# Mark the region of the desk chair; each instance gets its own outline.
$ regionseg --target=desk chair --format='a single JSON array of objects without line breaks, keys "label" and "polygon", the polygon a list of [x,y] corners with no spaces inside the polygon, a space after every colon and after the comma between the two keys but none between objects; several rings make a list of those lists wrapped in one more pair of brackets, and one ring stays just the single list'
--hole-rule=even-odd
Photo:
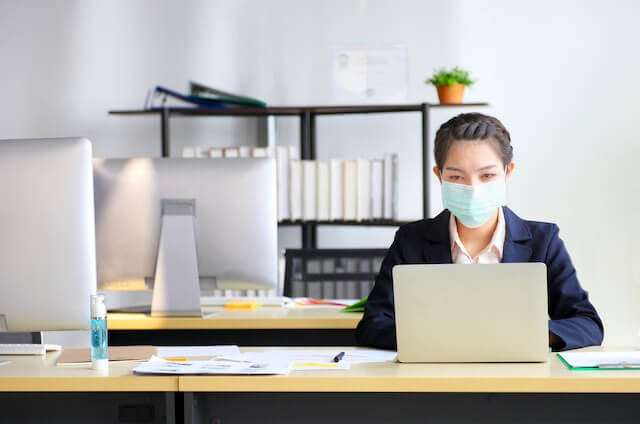
[{"label": "desk chair", "polygon": [[306,297],[322,299],[358,299],[368,295],[373,286],[375,278],[379,271],[383,259],[388,249],[286,249],[285,256],[284,296],[291,297]]}]

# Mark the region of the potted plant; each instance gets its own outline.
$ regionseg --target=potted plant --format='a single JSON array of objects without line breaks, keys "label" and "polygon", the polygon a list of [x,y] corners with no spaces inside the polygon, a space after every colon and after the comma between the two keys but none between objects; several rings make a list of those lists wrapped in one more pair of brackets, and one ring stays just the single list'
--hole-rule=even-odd
[{"label": "potted plant", "polygon": [[440,103],[446,104],[457,103],[462,103],[462,100],[465,86],[470,86],[475,82],[471,80],[467,71],[454,67],[453,69],[447,70],[443,68],[434,72],[433,76],[425,81],[425,84],[433,84],[437,90]]}]

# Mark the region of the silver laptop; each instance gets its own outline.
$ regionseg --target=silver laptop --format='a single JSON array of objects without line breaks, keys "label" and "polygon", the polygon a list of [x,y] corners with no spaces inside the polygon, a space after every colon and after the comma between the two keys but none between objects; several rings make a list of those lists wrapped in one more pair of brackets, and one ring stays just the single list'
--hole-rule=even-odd
[{"label": "silver laptop", "polygon": [[509,264],[464,265],[450,264],[398,265],[393,268],[393,282],[398,358],[398,362],[545,362],[548,356],[548,322],[546,268],[544,263],[507,263]]}]

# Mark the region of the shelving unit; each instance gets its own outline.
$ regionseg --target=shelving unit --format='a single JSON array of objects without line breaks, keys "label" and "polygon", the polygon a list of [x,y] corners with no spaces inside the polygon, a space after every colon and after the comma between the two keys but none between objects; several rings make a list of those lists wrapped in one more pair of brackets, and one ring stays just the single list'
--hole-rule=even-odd
[{"label": "shelving unit", "polygon": [[[431,108],[446,108],[479,107],[488,106],[488,103],[442,104],[419,103],[421,104],[333,106],[294,106],[255,108],[209,109],[183,108],[161,108],[150,110],[117,110],[109,111],[109,115],[156,115],[160,117],[161,140],[161,151],[163,157],[169,157],[171,153],[170,136],[170,121],[172,117],[201,117],[205,116],[230,117],[260,117],[279,116],[300,117],[300,157],[304,160],[316,160],[316,117],[328,115],[421,112],[422,165],[423,185],[423,216],[428,216],[429,210],[429,199],[428,192],[430,171],[426,168],[430,152],[428,139],[429,131],[429,112]],[[324,225],[388,226],[398,226],[406,223],[400,221],[378,220],[362,221],[283,221],[278,224],[282,226],[300,226],[302,233],[302,248],[317,248],[317,226]]]}]

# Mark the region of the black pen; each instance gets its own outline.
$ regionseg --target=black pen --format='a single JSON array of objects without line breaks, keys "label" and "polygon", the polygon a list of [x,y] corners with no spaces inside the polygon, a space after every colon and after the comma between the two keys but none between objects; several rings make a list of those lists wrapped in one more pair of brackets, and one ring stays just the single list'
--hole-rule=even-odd
[{"label": "black pen", "polygon": [[346,352],[340,352],[333,358],[333,362],[337,363],[338,362],[344,357],[345,353]]}]

